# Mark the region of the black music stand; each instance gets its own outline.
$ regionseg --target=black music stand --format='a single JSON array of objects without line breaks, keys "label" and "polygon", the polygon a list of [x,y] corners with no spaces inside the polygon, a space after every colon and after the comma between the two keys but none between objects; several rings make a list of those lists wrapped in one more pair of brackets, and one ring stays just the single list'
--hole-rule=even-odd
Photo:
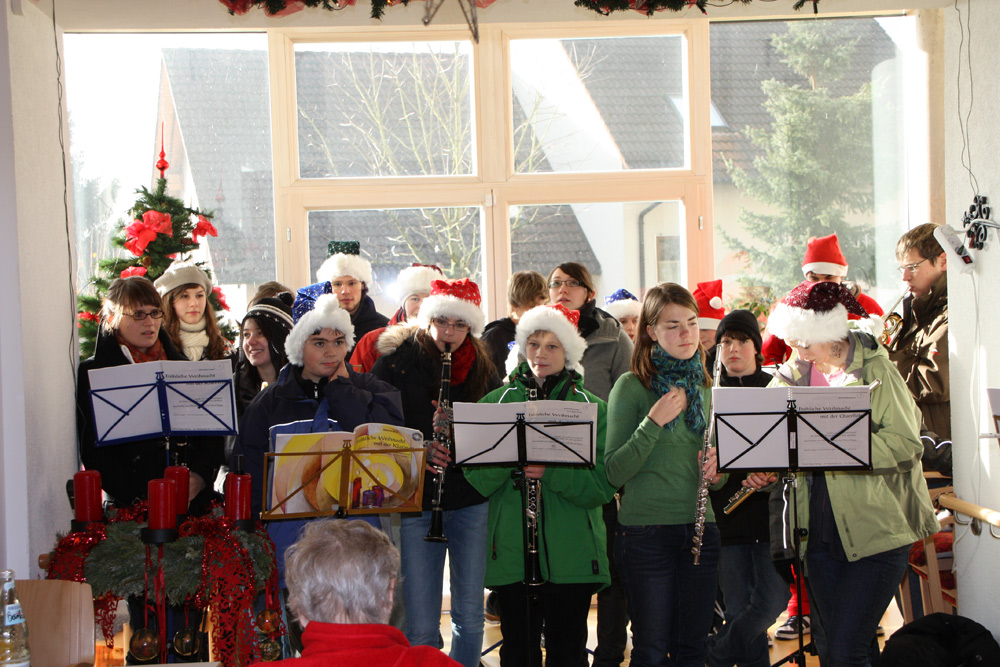
[{"label": "black music stand", "polygon": [[[534,549],[529,549],[530,540],[528,486],[524,471],[526,466],[535,465],[587,468],[593,468],[596,419],[588,421],[526,421],[524,410],[517,412],[513,423],[506,421],[459,421],[461,403],[456,405],[454,426],[504,428],[493,444],[463,459],[457,455],[459,440],[456,436],[456,467],[517,466],[511,473],[516,488],[520,488],[524,521],[522,534],[525,563],[526,609],[525,618],[528,630],[527,654],[525,664],[529,667],[541,667],[540,652],[536,654],[532,635],[539,604],[539,589],[545,582],[542,576],[536,539]],[[565,430],[574,427],[586,432],[588,457],[547,430]],[[501,407],[506,411],[513,405],[528,404],[476,404],[478,411],[489,410],[491,406]],[[541,504],[541,489],[538,490],[537,507],[531,508],[536,521],[540,518]],[[501,459],[510,457],[505,452],[516,447],[515,458],[505,461],[494,460],[498,451]],[[545,445],[564,456],[554,458],[544,456]],[[493,454],[490,461],[478,462],[488,454]]]},{"label": "black music stand", "polygon": [[[738,415],[751,415],[749,412],[715,413],[718,450],[721,456],[723,439],[737,440],[738,447],[745,447],[742,452],[719,462],[719,470],[728,471],[740,470],[753,472],[761,469],[784,469],[788,472],[782,479],[786,495],[790,488],[792,523],[790,528],[794,548],[793,557],[796,570],[796,592],[801,600],[803,574],[801,543],[808,533],[808,529],[800,526],[798,514],[796,472],[824,473],[829,470],[871,470],[871,409],[842,409],[802,410],[797,409],[796,387],[764,389],[764,391],[786,391],[786,409],[782,412],[754,412],[755,417],[773,417],[773,424],[757,424],[758,432],[762,427],[765,431],[754,441],[737,429]],[[787,458],[765,463],[764,468],[757,466],[753,468],[741,467],[740,460],[750,458],[749,453],[764,442],[772,433],[780,434],[782,425],[787,439]],[[773,665],[773,667],[788,663],[806,667],[806,649],[815,654],[813,642],[805,643],[801,621],[798,628],[798,649]],[[863,432],[867,445],[861,448],[838,442],[838,438],[843,438],[849,434],[856,436]],[[813,452],[803,461],[801,446],[804,439],[812,445]],[[814,455],[816,446],[825,447],[832,456]],[[835,418],[839,422],[832,426],[829,421]],[[727,427],[720,431],[719,423]]]}]

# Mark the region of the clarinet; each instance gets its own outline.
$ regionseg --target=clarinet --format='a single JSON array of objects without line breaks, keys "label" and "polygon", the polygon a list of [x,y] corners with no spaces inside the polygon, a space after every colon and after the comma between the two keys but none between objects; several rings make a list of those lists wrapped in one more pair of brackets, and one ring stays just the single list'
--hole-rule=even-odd
[{"label": "clarinet", "polygon": [[[700,476],[700,480],[696,502],[695,533],[693,537],[692,555],[693,554],[693,565],[699,565],[704,533],[709,496],[709,489],[710,481],[703,471]],[[710,398],[709,420],[704,433],[704,441],[702,453],[702,463],[707,457],[714,438],[714,405]],[[721,353],[717,353],[713,373],[713,388],[718,387],[721,379],[722,357]]]},{"label": "clarinet", "polygon": [[[448,416],[448,425],[443,431],[434,430],[433,441],[452,451],[453,447],[450,392],[451,374],[451,344],[446,342],[442,356],[441,379],[438,400],[438,409],[443,410]],[[448,542],[443,530],[443,512],[442,505],[446,466],[435,466],[434,483],[435,487],[432,501],[431,522],[428,534],[424,537],[425,541],[443,543]]]},{"label": "clarinet", "polygon": [[[539,531],[542,507],[541,488],[541,480],[524,477],[523,481],[525,485],[525,524],[527,535],[525,562],[525,585],[530,586],[541,586],[544,582],[541,571],[539,548]],[[537,400],[537,389],[529,388],[529,401]]]}]

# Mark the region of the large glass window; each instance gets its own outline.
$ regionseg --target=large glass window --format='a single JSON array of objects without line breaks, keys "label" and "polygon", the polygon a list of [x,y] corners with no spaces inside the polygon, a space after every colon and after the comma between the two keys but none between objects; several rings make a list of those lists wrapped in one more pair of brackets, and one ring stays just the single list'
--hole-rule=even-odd
[{"label": "large glass window", "polygon": [[67,103],[70,129],[78,258],[77,284],[83,292],[99,261],[115,252],[110,243],[119,222],[126,219],[139,187],[151,188],[159,174],[155,169],[162,135],[167,162],[168,193],[193,207],[214,212],[218,236],[204,239],[194,259],[207,262],[225,291],[231,307],[237,313],[258,284],[275,278],[275,243],[269,101],[267,42],[264,34],[115,35],[101,34],[66,34]]},{"label": "large glass window", "polygon": [[902,17],[770,22],[736,22],[711,24],[712,103],[717,112],[713,120],[715,254],[716,274],[723,279],[727,296],[765,300],[779,298],[803,279],[801,268],[808,238],[836,233],[848,264],[847,278],[887,307],[901,290],[893,251],[897,238],[908,228],[925,220],[909,198],[909,170],[926,157],[926,127],[917,127],[927,104],[920,92],[925,56],[915,47],[913,18]]}]

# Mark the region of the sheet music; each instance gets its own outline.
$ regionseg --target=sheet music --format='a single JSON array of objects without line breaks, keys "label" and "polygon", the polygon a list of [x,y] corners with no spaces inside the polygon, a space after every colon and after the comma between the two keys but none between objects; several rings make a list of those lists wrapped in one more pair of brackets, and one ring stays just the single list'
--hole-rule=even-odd
[{"label": "sheet music", "polygon": [[226,428],[236,431],[236,421],[234,397],[231,383],[232,367],[228,359],[219,361],[169,362],[163,365],[164,380],[168,383],[166,394],[167,407],[172,433],[203,433]]},{"label": "sheet music", "polygon": [[718,463],[720,468],[761,471],[784,469],[788,467],[788,437],[786,419],[788,393],[786,389],[765,388],[719,387],[713,389],[713,406],[717,417],[716,432]]},{"label": "sheet music", "polygon": [[[854,387],[795,387],[793,392],[798,412],[823,411],[819,414],[800,414],[798,427],[799,463],[800,468],[828,468],[857,465],[861,462],[870,465],[870,420],[856,411],[870,410],[870,389],[866,386]],[[839,449],[830,445],[823,437],[834,439]],[[803,421],[815,427],[822,435],[805,425]]]},{"label": "sheet music", "polygon": [[104,441],[122,441],[162,436],[162,427],[159,402],[155,384],[155,373],[143,368],[146,364],[129,364],[115,367],[89,370],[89,376],[92,394],[91,398],[98,445]]}]

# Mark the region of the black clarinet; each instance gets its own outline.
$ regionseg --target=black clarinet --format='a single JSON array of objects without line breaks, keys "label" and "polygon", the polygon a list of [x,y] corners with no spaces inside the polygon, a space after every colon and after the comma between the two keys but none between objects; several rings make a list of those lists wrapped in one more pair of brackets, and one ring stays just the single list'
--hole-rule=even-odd
[{"label": "black clarinet", "polygon": [[[541,480],[524,477],[523,481],[525,485],[524,496],[525,529],[527,534],[526,541],[525,566],[525,584],[529,586],[541,586],[544,582],[541,570],[539,547],[539,531],[542,514]],[[529,401],[537,400],[537,389],[529,388]]]},{"label": "black clarinet", "polygon": [[[450,343],[445,343],[442,355],[441,377],[437,409],[445,411],[448,416],[448,425],[442,432],[435,428],[432,441],[437,443],[453,452],[453,445],[450,391],[451,385],[451,348]],[[434,482],[435,486],[431,512],[431,522],[428,534],[424,537],[425,541],[445,543],[447,539],[443,529],[443,513],[442,504],[446,467],[434,465],[435,471]]]}]

